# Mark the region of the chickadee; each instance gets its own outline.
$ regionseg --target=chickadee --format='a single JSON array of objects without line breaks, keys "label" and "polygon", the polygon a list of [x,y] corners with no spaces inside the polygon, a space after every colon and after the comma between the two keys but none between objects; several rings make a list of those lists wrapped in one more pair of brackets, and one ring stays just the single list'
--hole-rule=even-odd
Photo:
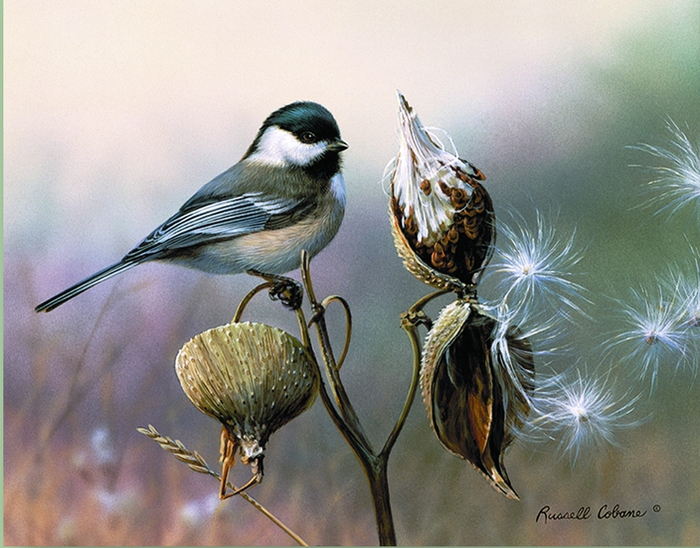
[{"label": "chickadee", "polygon": [[279,275],[298,268],[303,248],[312,257],[322,250],[335,236],[343,219],[346,200],[340,153],[349,146],[341,139],[339,128],[333,116],[325,107],[313,102],[294,102],[275,111],[265,120],[252,144],[240,161],[205,185],[182,206],[179,211],[152,232],[118,262],[96,273],[37,306],[36,312],[49,311],[106,279],[147,261],[165,261],[217,274],[232,274],[249,271],[273,275]]}]

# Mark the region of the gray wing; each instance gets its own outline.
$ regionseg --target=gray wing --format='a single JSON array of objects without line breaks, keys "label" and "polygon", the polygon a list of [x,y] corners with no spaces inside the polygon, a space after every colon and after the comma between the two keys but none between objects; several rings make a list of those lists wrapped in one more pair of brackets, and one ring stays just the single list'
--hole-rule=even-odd
[{"label": "gray wing", "polygon": [[150,234],[125,256],[124,260],[139,260],[168,256],[173,250],[199,245],[263,230],[268,223],[277,225],[281,220],[294,218],[308,210],[310,205],[298,200],[277,197],[273,198],[265,198],[259,193],[249,193],[213,202],[206,202],[188,209],[182,209]]}]

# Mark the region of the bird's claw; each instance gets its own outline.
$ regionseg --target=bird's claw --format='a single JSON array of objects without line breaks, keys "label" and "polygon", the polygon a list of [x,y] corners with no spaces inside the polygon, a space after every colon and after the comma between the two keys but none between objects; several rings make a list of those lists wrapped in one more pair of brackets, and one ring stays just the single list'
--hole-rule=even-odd
[{"label": "bird's claw", "polygon": [[301,284],[290,278],[280,278],[279,281],[274,282],[269,291],[270,298],[273,300],[279,300],[285,307],[295,311],[301,307],[303,300],[303,290]]},{"label": "bird's claw", "polygon": [[303,288],[301,284],[292,278],[281,276],[267,274],[250,269],[247,273],[264,279],[270,284],[269,295],[272,300],[279,300],[285,307],[295,311],[301,308],[303,300]]}]

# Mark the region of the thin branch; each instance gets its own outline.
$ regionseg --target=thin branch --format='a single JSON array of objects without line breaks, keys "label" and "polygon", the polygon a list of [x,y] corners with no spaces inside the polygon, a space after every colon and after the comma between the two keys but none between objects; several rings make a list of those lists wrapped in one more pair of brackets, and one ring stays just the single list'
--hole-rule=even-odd
[{"label": "thin branch", "polygon": [[[349,307],[345,301],[339,297],[330,297],[319,303],[316,299],[310,273],[310,260],[306,252],[302,252],[302,276],[305,289],[314,315],[311,323],[315,323],[327,376],[338,410],[332,403],[323,382],[321,386],[322,400],[334,423],[344,437],[359,460],[369,484],[374,511],[379,542],[383,546],[396,544],[396,537],[390,502],[387,469],[389,451],[380,455],[376,455],[348,398],[340,377],[339,370],[346,356],[350,340],[351,330],[351,317]],[[339,300],[345,309],[347,318],[346,331],[346,340],[340,362],[335,362],[324,317],[325,306],[334,300]]]},{"label": "thin branch", "polygon": [[403,408],[399,417],[393,429],[389,435],[380,454],[388,456],[392,449],[405,423],[412,405],[419,384],[421,361],[421,348],[418,336],[418,332],[415,325],[402,321],[402,326],[410,340],[413,356],[412,373],[411,382]]},{"label": "thin branch", "polygon": [[430,325],[430,321],[422,310],[431,301],[436,298],[449,292],[448,290],[439,290],[421,298],[406,312],[401,316],[401,326],[404,330],[409,338],[413,355],[411,383],[407,395],[402,411],[380,454],[387,459],[404,425],[412,406],[419,383],[422,352],[417,327],[420,323],[425,324],[429,329]]},{"label": "thin branch", "polygon": [[[193,471],[210,475],[221,481],[221,475],[209,467],[204,458],[195,451],[191,452],[178,440],[174,440],[166,436],[162,436],[151,424],[148,428],[136,428],[139,432],[147,436],[155,441],[165,450],[169,452],[179,460],[187,464]],[[244,491],[238,495],[252,505],[280,528],[301,546],[308,546],[308,544],[263,506]],[[236,491],[236,487],[227,482],[229,488]]]},{"label": "thin branch", "polygon": [[246,307],[255,295],[265,289],[272,287],[273,284],[270,282],[266,282],[259,285],[249,292],[241,301],[238,306],[231,323],[235,323],[239,322],[242,315]]},{"label": "thin branch", "polygon": [[[321,303],[322,310],[325,310],[330,303],[334,301],[339,302],[343,307],[346,318],[346,333],[344,346],[340,357],[337,361],[336,367],[339,372],[347,356],[352,334],[352,316],[349,305],[345,299],[337,295],[333,295],[325,298]],[[310,324],[316,322],[316,316],[310,320]]]},{"label": "thin branch", "polygon": [[340,378],[336,361],[333,354],[321,304],[317,301],[313,287],[310,272],[310,259],[307,252],[302,251],[302,278],[312,310],[316,318],[315,322],[322,354],[331,389],[339,411],[347,427],[352,433],[355,440],[359,442],[358,448],[366,458],[374,455],[374,451],[364,431],[357,415],[348,397]]}]

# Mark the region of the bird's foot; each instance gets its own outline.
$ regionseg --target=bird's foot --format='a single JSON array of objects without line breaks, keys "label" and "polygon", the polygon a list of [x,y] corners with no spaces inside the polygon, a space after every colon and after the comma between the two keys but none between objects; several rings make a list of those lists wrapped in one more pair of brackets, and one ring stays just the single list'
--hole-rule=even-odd
[{"label": "bird's foot", "polygon": [[301,307],[303,300],[303,288],[301,284],[295,280],[288,277],[268,274],[249,269],[247,273],[264,279],[271,284],[269,291],[269,295],[272,300],[278,300],[286,307],[292,310],[297,310]]}]

